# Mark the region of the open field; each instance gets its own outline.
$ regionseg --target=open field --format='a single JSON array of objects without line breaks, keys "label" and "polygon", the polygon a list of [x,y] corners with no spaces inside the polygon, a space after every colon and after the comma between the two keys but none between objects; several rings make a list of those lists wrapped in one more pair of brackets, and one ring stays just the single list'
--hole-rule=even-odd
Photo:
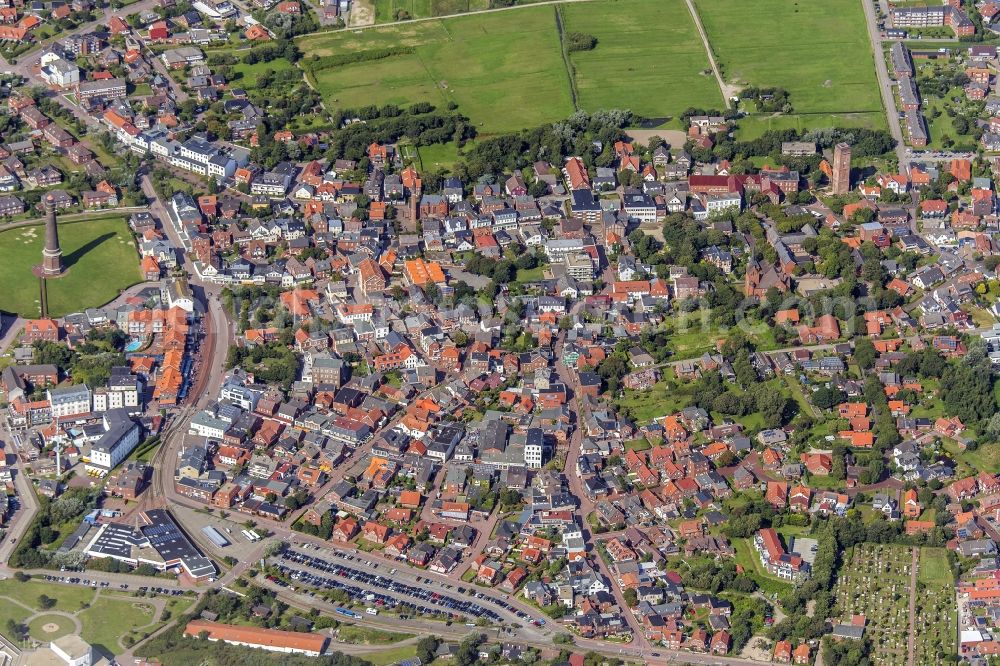
[{"label": "open field", "polygon": [[852,0],[836,0],[826,3],[800,3],[796,0],[762,0],[752,3],[735,0],[694,0],[725,80],[738,84],[781,87],[789,91],[794,111],[792,117],[752,118],[746,130],[748,136],[758,135],[767,128],[797,127],[802,128],[828,127],[835,124],[884,128],[885,121],[874,69],[874,64],[861,6]]},{"label": "open field", "polygon": [[982,445],[974,451],[962,451],[958,456],[959,461],[967,463],[975,469],[979,471],[985,471],[993,473],[1000,473],[1000,444],[995,442]]},{"label": "open field", "polygon": [[721,108],[724,100],[710,69],[708,58],[691,17],[682,0],[621,0],[610,5],[603,3],[566,4],[561,8],[565,32],[579,32],[597,37],[596,49],[571,53],[570,60],[574,68],[579,107],[587,111],[611,108],[627,108],[645,117],[656,118],[679,114],[688,107]]},{"label": "open field", "polygon": [[279,58],[268,62],[260,62],[253,64],[238,63],[232,66],[232,71],[236,75],[230,87],[252,87],[256,85],[257,77],[268,70],[272,70],[279,76],[294,76],[295,80],[300,80],[300,73],[294,72],[295,66],[285,58]]},{"label": "open field", "polygon": [[459,148],[456,142],[452,141],[442,144],[436,144],[424,146],[420,146],[417,150],[419,161],[422,169],[431,170],[437,170],[450,168],[460,160]]},{"label": "open field", "polygon": [[411,18],[435,17],[482,10],[489,7],[488,0],[375,0],[375,19],[378,24],[397,20],[397,12],[406,14]]},{"label": "open field", "polygon": [[[305,56],[328,56],[410,46],[412,52],[313,70],[312,81],[329,105],[346,109],[370,104],[428,102],[439,105],[454,102],[486,135],[516,130],[565,118],[573,112],[574,100],[581,109],[628,108],[645,117],[667,121],[689,107],[721,108],[724,103],[691,16],[681,0],[619,0],[611,5],[593,2],[569,3],[554,7],[524,7],[512,11],[453,17],[416,23],[401,22],[371,30],[317,34],[298,38]],[[753,137],[769,129],[830,127],[836,125],[884,128],[885,121],[861,8],[849,0],[799,8],[797,0],[767,0],[752,5],[734,0],[697,0],[698,11],[725,78],[735,83],[785,87],[792,94],[793,115],[753,115],[741,122],[741,136]],[[375,0],[376,21],[391,21],[398,11],[416,18],[479,10],[483,0]],[[595,49],[569,53],[567,71],[557,16],[561,16],[563,31],[584,33],[597,38]]]},{"label": "open field", "polygon": [[927,585],[950,586],[954,581],[945,549],[925,547],[920,550],[918,581]]},{"label": "open field", "polygon": [[[47,290],[50,316],[60,316],[103,304],[115,298],[122,289],[141,281],[136,250],[124,219],[118,215],[83,221],[60,223],[59,232],[64,264],[69,268],[64,276],[48,282]],[[44,240],[44,225],[0,231],[0,245],[4,259],[0,264],[0,279],[7,287],[0,296],[0,310],[16,313],[29,317],[37,317],[39,313],[39,282],[32,272],[32,266],[40,263]]]},{"label": "open field", "polygon": [[352,63],[315,71],[314,83],[330,107],[353,108],[371,104],[429,102],[441,106],[453,101],[485,133],[514,131],[567,117],[573,112],[568,75],[564,65],[552,7],[528,7],[520,10],[389,26],[357,33],[341,32],[302,37],[298,42],[307,57],[378,50],[391,43],[394,47],[413,47],[413,53],[402,53],[378,60]]}]

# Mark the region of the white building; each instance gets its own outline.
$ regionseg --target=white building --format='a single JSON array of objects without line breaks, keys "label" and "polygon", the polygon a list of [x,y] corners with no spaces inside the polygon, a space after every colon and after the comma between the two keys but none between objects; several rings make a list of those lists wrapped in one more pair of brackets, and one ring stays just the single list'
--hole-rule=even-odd
[{"label": "white building", "polygon": [[212,414],[206,411],[201,411],[193,417],[189,425],[189,433],[198,435],[210,439],[221,440],[225,432],[229,428],[229,423],[216,417]]},{"label": "white building", "polygon": [[530,469],[541,469],[544,462],[544,455],[545,449],[543,432],[538,428],[529,428],[526,434],[526,438],[524,448],[524,459],[526,467]]},{"label": "white building", "polygon": [[65,419],[90,414],[92,410],[92,395],[90,390],[85,384],[49,389],[47,395],[53,419]]},{"label": "white building", "polygon": [[742,207],[742,196],[738,193],[722,193],[718,194],[708,194],[705,198],[705,207],[709,216],[731,210],[739,211]]},{"label": "white building", "polygon": [[40,76],[45,82],[51,86],[57,86],[63,88],[75,85],[80,82],[79,68],[76,65],[56,56],[50,59],[46,63],[46,56],[54,56],[54,54],[49,53],[42,57],[42,65],[40,71]]},{"label": "white building", "polygon": [[[69,635],[53,640],[50,644],[48,649],[55,657],[68,666],[92,666],[95,662],[91,645],[74,635]],[[34,658],[44,658],[49,655],[37,654]],[[39,663],[49,663],[43,662],[39,659]]]},{"label": "white building", "polygon": [[140,426],[130,418],[127,411],[123,409],[114,409],[105,412],[102,422],[105,432],[91,447],[90,462],[86,464],[86,472],[104,476],[124,460],[138,444],[140,439]]},{"label": "white building", "polygon": [[170,281],[166,287],[166,300],[170,308],[178,307],[191,314],[194,309],[194,299],[187,281],[184,277]]}]

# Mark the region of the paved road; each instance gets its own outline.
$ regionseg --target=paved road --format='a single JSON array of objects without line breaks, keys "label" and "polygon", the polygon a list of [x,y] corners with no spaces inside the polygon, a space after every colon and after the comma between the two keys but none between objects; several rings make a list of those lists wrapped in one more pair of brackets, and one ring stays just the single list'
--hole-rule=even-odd
[{"label": "paved road", "polygon": [[596,570],[607,580],[616,601],[633,634],[633,640],[630,645],[641,650],[652,647],[644,633],[642,625],[634,615],[625,599],[621,588],[611,570],[594,548],[593,538],[586,518],[593,510],[595,505],[584,489],[582,478],[576,472],[577,462],[579,458],[583,436],[585,414],[581,408],[579,385],[576,372],[561,362],[565,333],[561,332],[555,347],[556,371],[559,378],[567,387],[571,394],[569,407],[575,427],[570,437],[564,470],[570,492],[577,498],[578,504],[575,513],[589,551],[589,556]]},{"label": "paved road", "polygon": [[896,150],[900,171],[906,173],[908,164],[908,152],[905,146],[901,127],[893,93],[893,83],[889,76],[888,70],[883,52],[881,37],[876,14],[871,0],[862,0],[863,7],[874,60],[876,74],[883,103],[891,134],[897,143]]}]

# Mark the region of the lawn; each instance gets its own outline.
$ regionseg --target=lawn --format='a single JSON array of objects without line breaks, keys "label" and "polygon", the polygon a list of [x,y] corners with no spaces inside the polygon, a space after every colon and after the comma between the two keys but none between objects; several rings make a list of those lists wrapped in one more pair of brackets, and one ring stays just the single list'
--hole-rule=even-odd
[{"label": "lawn", "polygon": [[52,614],[45,614],[37,617],[28,624],[29,632],[31,636],[37,640],[44,641],[50,641],[72,633],[76,629],[72,621],[64,616]]},{"label": "lawn", "polygon": [[307,57],[318,56],[378,50],[388,45],[413,48],[413,52],[312,71],[313,81],[329,106],[351,109],[371,104],[408,104],[423,100],[441,107],[451,101],[485,133],[514,131],[565,118],[573,112],[568,75],[562,57],[553,8],[549,7],[529,7],[510,11],[388,26],[359,32],[343,31],[303,37],[297,42]]},{"label": "lawn", "polygon": [[579,32],[597,37],[597,45],[593,50],[570,53],[580,108],[589,111],[612,108],[627,108],[645,117],[654,118],[678,115],[688,107],[721,108],[724,103],[720,89],[711,72],[707,54],[697,32],[691,16],[682,0],[621,0],[611,5],[600,3],[571,3],[561,7],[566,32]]},{"label": "lawn", "polygon": [[83,625],[81,637],[93,645],[102,646],[110,653],[121,653],[118,641],[120,637],[140,627],[151,624],[155,611],[152,605],[139,600],[133,601],[100,598],[89,608],[77,614]]},{"label": "lawn", "polygon": [[518,269],[516,275],[516,282],[523,283],[537,282],[543,279],[546,267],[542,265],[531,269]]},{"label": "lawn", "polygon": [[650,423],[653,419],[674,413],[690,404],[690,396],[684,393],[685,386],[678,386],[676,380],[668,379],[659,382],[647,391],[625,390],[622,397],[618,399],[616,403],[618,408],[628,408],[637,423],[643,425]]},{"label": "lawn", "polygon": [[387,645],[395,643],[411,638],[412,634],[390,632],[373,628],[350,624],[344,624],[339,628],[338,637],[348,643],[357,644],[380,645]]},{"label": "lawn", "polygon": [[[422,169],[429,170],[447,170],[454,166],[461,158],[460,149],[456,142],[451,141],[446,143],[428,145],[417,147],[417,155]],[[464,148],[467,150],[472,146],[471,142],[467,142]]]},{"label": "lawn", "polygon": [[[38,609],[38,597],[44,594],[57,600],[53,609],[70,613],[80,610],[81,604],[88,603],[93,600],[95,593],[91,588],[87,587],[53,584],[34,580],[21,583],[13,579],[8,579],[0,582],[0,595],[12,598],[27,606]],[[5,607],[10,604],[0,604]]]},{"label": "lawn", "polygon": [[986,471],[992,473],[1000,473],[1000,443],[989,443],[980,445],[976,450],[972,451],[966,450],[957,454],[957,459],[961,462],[965,462],[977,471]]},{"label": "lawn", "polygon": [[[136,248],[124,220],[120,217],[105,217],[59,224],[59,233],[64,263],[68,270],[64,276],[48,282],[49,315],[59,316],[104,304],[114,299],[124,288],[141,281]],[[3,231],[0,235],[0,243],[4,259],[0,264],[0,280],[7,286],[0,298],[0,310],[30,317],[39,316],[39,282],[32,272],[32,266],[39,263],[44,242],[44,227],[39,225]]]},{"label": "lawn", "polygon": [[939,548],[922,547],[920,553],[918,576],[918,581],[928,585],[949,586],[953,584],[954,580],[945,549]]},{"label": "lawn", "polygon": [[409,659],[410,664],[416,655],[416,645],[409,645],[383,650],[373,651],[364,655],[364,659],[375,666],[388,666],[392,664],[399,664]]},{"label": "lawn", "polygon": [[738,85],[774,86],[784,88],[790,93],[794,115],[769,119],[758,117],[741,120],[741,129],[750,137],[769,128],[795,127],[808,128],[849,125],[885,128],[885,118],[875,74],[873,57],[861,5],[853,0],[834,0],[824,3],[800,4],[798,0],[761,0],[751,3],[740,0],[695,0],[695,4],[725,80]]},{"label": "lawn", "polygon": [[9,621],[13,621],[18,624],[22,624],[32,613],[19,605],[10,603],[3,600],[0,604],[0,632],[9,639],[12,639],[7,629]]}]

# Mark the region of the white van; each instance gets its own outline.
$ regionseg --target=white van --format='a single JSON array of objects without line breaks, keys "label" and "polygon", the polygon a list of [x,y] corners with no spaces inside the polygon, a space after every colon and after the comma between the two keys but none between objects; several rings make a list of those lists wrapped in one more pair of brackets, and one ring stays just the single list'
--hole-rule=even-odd
[{"label": "white van", "polygon": [[366,613],[374,616],[378,614],[378,609],[373,607],[370,607],[366,609]]}]

